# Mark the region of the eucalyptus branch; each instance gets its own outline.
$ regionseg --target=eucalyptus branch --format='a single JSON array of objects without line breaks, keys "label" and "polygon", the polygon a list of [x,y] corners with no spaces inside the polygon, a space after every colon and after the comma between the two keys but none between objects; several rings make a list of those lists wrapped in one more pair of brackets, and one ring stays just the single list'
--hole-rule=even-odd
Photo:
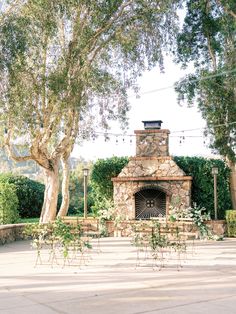
[{"label": "eucalyptus branch", "polygon": [[[208,31],[206,31],[206,35],[208,51],[211,59],[212,61],[214,71],[218,70],[217,69],[217,66],[215,54],[213,49],[211,45],[210,35]],[[211,9],[209,0],[206,3],[206,10],[209,15],[210,8]]]},{"label": "eucalyptus branch", "polygon": [[229,9],[224,5],[223,4],[221,0],[216,0],[217,3],[223,8],[226,13],[230,15],[235,19],[236,19],[236,13]]},{"label": "eucalyptus branch", "polygon": [[60,119],[62,115],[60,109],[58,112],[57,104],[54,103],[51,99],[48,103],[48,105],[43,113],[43,118],[42,135],[43,133],[41,144],[43,147],[49,141],[54,133],[54,131],[57,127]]},{"label": "eucalyptus branch", "polygon": [[32,157],[31,155],[21,156],[17,156],[14,152],[11,142],[12,129],[9,129],[7,132],[7,134],[5,134],[4,145],[6,149],[8,154],[10,157],[11,158],[16,161],[19,162],[27,161],[32,159]]},{"label": "eucalyptus branch", "polygon": [[56,148],[51,155],[52,160],[53,159],[61,156],[61,155],[64,151],[65,149],[68,145],[70,141],[70,138],[68,136],[64,136],[57,146]]},{"label": "eucalyptus branch", "polygon": [[35,161],[41,166],[46,169],[51,169],[50,157],[47,152],[47,149],[41,144],[40,146],[40,141],[41,135],[42,134],[38,133],[33,142],[30,148],[31,155],[33,160]]},{"label": "eucalyptus branch", "polygon": [[62,48],[63,54],[65,57],[66,51],[66,46],[65,31],[65,24],[63,18],[59,19],[58,23],[60,43]]},{"label": "eucalyptus branch", "polygon": [[101,53],[102,49],[106,47],[106,46],[116,34],[116,32],[115,32],[112,34],[98,46],[97,47],[93,52],[91,58],[90,56],[88,63],[87,61],[87,65],[91,65],[99,53],[100,51]]},{"label": "eucalyptus branch", "polygon": [[[87,24],[85,23],[88,22],[89,12],[90,14],[90,8],[83,5],[82,4],[82,8],[79,7],[77,13],[76,17],[75,18],[75,22],[74,20],[75,25],[74,32],[73,31],[74,36],[73,36],[74,38],[78,36],[79,38],[80,34],[83,34],[84,28]],[[77,23],[79,23],[79,27],[75,27],[77,26]],[[82,18],[81,16],[82,14]]]},{"label": "eucalyptus branch", "polygon": [[46,80],[47,62],[47,56],[48,40],[48,36],[45,36],[44,41],[43,61],[42,72],[42,78],[43,82],[42,91],[42,110],[43,114],[45,112],[46,104]]},{"label": "eucalyptus branch", "polygon": [[71,153],[72,150],[76,139],[78,134],[79,126],[79,114],[76,114],[75,110],[71,110],[73,111],[70,111],[69,118],[67,122],[66,130],[65,131],[65,135],[59,143],[54,151],[51,156],[54,158],[57,156],[62,156],[66,151],[66,154]]},{"label": "eucalyptus branch", "polygon": [[21,4],[22,6],[25,2],[25,0],[14,0],[16,1],[12,1],[11,5],[9,5],[9,6],[4,13],[0,19],[0,25],[1,25],[3,21],[4,23],[4,19],[12,13],[17,10],[18,6],[19,8]]},{"label": "eucalyptus branch", "polygon": [[124,11],[129,5],[133,3],[133,0],[131,0],[121,5],[119,12],[108,21],[104,26],[97,30],[95,34],[88,43],[88,46],[91,48],[88,50],[92,51],[96,45],[98,38],[108,30],[109,30],[114,23],[123,15]]}]

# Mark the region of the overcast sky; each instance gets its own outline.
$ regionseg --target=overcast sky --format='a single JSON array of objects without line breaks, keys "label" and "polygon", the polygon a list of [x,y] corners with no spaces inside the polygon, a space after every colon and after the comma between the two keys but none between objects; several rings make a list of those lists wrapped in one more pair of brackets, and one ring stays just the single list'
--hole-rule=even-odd
[{"label": "overcast sky", "polygon": [[[208,141],[202,137],[202,133],[206,125],[196,107],[190,108],[183,106],[179,106],[177,102],[177,96],[172,86],[180,77],[184,76],[184,72],[170,61],[165,65],[165,74],[161,74],[158,68],[154,69],[150,72],[145,73],[138,83],[141,89],[140,91],[141,97],[137,100],[132,94],[129,98],[131,109],[129,113],[129,129],[126,134],[134,135],[134,130],[143,129],[142,120],[163,120],[162,128],[170,130],[170,155],[203,156],[210,156],[211,152],[206,146]],[[82,157],[88,160],[94,160],[98,158],[105,158],[113,156],[135,156],[135,136],[111,136],[109,141],[104,141],[104,136],[101,136],[94,141],[89,142],[85,141],[81,146],[74,148],[73,156],[78,157]],[[114,124],[110,132],[117,133],[122,133]],[[189,131],[196,128],[198,130]],[[185,132],[176,132],[182,130]]]}]

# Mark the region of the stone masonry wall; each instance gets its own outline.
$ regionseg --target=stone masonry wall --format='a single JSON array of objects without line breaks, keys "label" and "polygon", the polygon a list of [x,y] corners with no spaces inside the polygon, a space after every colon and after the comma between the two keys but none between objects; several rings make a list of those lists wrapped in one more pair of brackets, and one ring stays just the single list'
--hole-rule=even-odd
[{"label": "stone masonry wall", "polygon": [[157,157],[151,158],[139,157],[141,158],[136,157],[130,158],[130,160],[126,167],[124,167],[118,176],[119,177],[167,177],[174,176],[172,177],[181,176],[185,176],[185,174],[183,170],[179,168],[172,158],[172,157],[167,156],[169,157]]},{"label": "stone masonry wall", "polygon": [[161,130],[139,130],[135,131],[136,137],[136,156],[139,157],[149,157],[168,156],[169,154],[169,130],[165,130],[159,129]]},{"label": "stone masonry wall", "polygon": [[11,224],[7,225],[1,225],[0,228],[0,245],[22,239],[24,238],[23,231],[26,224]]},{"label": "stone masonry wall", "polygon": [[166,196],[166,211],[167,215],[170,205],[178,203],[178,206],[185,208],[190,207],[191,197],[191,177],[185,175],[184,171],[177,166],[172,157],[169,156],[169,130],[157,129],[147,129],[145,130],[139,130],[135,131],[136,137],[136,157],[130,158],[129,163],[125,166],[117,177],[113,178],[114,190],[114,203],[117,214],[123,219],[135,219],[135,194],[142,189],[155,189],[164,192]]},{"label": "stone masonry wall", "polygon": [[168,214],[169,205],[176,202],[176,199],[180,203],[182,207],[189,207],[190,205],[191,197],[190,193],[191,189],[191,180],[187,181],[160,181],[156,182],[144,181],[134,181],[118,182],[114,182],[114,199],[115,209],[118,215],[124,219],[135,219],[135,193],[144,187],[148,189],[153,187],[158,188],[166,193],[167,197],[167,212]]}]

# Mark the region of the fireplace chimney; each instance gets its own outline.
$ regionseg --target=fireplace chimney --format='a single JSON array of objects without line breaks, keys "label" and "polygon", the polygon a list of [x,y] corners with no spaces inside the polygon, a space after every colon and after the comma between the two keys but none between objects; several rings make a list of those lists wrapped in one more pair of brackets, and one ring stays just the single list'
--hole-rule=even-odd
[{"label": "fireplace chimney", "polygon": [[160,120],[153,120],[149,121],[142,121],[144,124],[144,128],[145,130],[150,129],[161,129],[161,124],[164,123]]},{"label": "fireplace chimney", "polygon": [[147,121],[142,121],[144,124],[144,130],[138,130],[134,131],[136,135],[136,157],[160,157],[169,156],[169,135],[170,131],[165,129],[161,129],[161,124],[164,123],[160,120],[151,120]]}]

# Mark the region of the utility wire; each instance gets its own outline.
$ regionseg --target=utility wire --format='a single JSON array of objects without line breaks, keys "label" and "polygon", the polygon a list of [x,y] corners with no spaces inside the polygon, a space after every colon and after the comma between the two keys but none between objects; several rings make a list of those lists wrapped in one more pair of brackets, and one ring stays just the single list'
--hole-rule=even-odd
[{"label": "utility wire", "polygon": [[[228,74],[236,73],[236,69],[231,69],[233,70],[223,71],[216,74],[209,75],[198,79],[189,80],[190,83],[194,83],[207,80],[213,78],[221,76]],[[150,94],[165,90],[169,89],[173,89],[174,88],[176,84],[172,84],[172,85],[167,86],[151,90],[147,91],[145,91],[139,94],[139,96],[147,95]],[[129,97],[135,97],[135,95],[133,95]]]},{"label": "utility wire", "polygon": [[[179,133],[186,132],[197,131],[206,129],[206,127],[202,128],[198,128],[192,129],[183,130],[173,131],[170,133]],[[236,121],[232,122],[229,122],[221,124],[215,125],[210,125],[215,128],[216,128],[229,125],[236,124]]]}]

